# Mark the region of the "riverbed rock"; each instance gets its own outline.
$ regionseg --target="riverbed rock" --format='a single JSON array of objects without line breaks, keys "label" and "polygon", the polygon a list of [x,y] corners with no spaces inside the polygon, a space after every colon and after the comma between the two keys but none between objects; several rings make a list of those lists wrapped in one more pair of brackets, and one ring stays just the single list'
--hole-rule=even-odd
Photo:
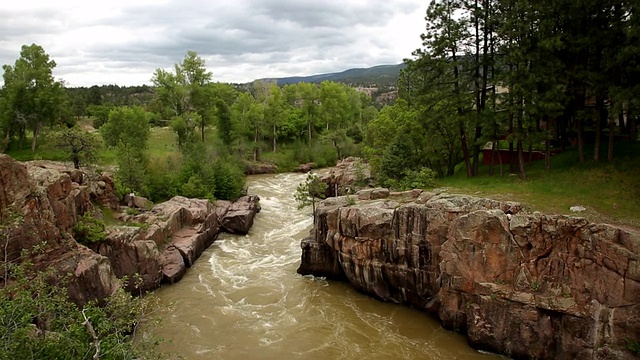
[{"label": "riverbed rock", "polygon": [[259,198],[256,196],[243,196],[231,204],[222,218],[221,226],[224,231],[234,234],[239,234],[244,235],[248,233],[253,224],[255,215],[260,211]]},{"label": "riverbed rock", "polygon": [[300,164],[296,170],[298,171],[296,172],[306,173],[310,172],[312,170],[317,167],[315,163],[307,163],[303,164]]},{"label": "riverbed rock", "polygon": [[472,346],[517,358],[558,359],[588,358],[601,359],[630,359],[634,356],[626,347],[628,341],[640,341],[640,234],[636,231],[600,224],[593,224],[582,218],[523,212],[521,204],[466,196],[418,191],[399,193],[380,192],[380,198],[372,196],[375,190],[366,190],[354,198],[341,197],[326,200],[319,204],[312,236],[302,241],[302,262],[297,272],[348,280],[357,290],[385,301],[409,305],[436,314],[446,328],[466,333]]},{"label": "riverbed rock", "polygon": [[274,164],[270,163],[250,162],[244,162],[244,171],[246,175],[270,174],[278,173],[278,167]]}]

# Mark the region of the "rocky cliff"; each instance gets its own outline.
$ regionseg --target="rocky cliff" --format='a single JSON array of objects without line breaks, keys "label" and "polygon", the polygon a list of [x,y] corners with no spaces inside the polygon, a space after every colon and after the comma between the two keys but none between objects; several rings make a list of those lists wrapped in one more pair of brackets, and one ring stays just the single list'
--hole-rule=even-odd
[{"label": "rocky cliff", "polygon": [[356,196],[332,198],[322,202],[315,213],[317,223],[310,237],[302,241],[302,260],[298,273],[348,280],[357,290],[385,301],[409,305],[435,314],[446,328],[466,333],[471,344],[475,347],[508,355],[515,358],[560,359],[629,359],[635,357],[626,347],[640,340],[640,233],[608,225],[592,224],[581,218],[524,213],[519,203],[495,201],[468,196],[429,193],[418,190],[391,194],[386,189],[362,190]]},{"label": "rocky cliff", "polygon": [[[171,283],[179,280],[187,269],[216,238],[220,232],[247,233],[259,208],[257,196],[246,196],[235,202],[219,201],[215,205],[206,200],[177,197],[134,215],[120,215],[123,225],[108,226],[106,240],[85,246],[78,243],[73,237],[73,228],[83,214],[88,213],[100,217],[104,209],[117,209],[119,205],[115,194],[113,180],[109,174],[99,174],[71,169],[62,164],[43,162],[20,163],[0,153],[0,260],[3,269],[6,262],[19,262],[27,259],[40,269],[53,268],[60,275],[56,282],[68,276],[68,291],[71,299],[79,304],[106,297],[122,286],[133,292],[156,289],[163,282]],[[126,277],[128,282],[120,281]]]}]

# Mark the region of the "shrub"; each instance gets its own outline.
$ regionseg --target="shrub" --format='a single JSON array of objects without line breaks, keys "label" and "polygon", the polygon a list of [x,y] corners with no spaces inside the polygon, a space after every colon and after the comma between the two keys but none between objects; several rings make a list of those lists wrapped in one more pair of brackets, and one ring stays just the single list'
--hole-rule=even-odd
[{"label": "shrub", "polygon": [[76,241],[82,244],[87,245],[98,242],[103,241],[106,237],[105,225],[103,221],[95,218],[89,213],[85,213],[73,227],[73,234]]},{"label": "shrub", "polygon": [[388,178],[382,181],[383,186],[398,190],[423,189],[435,186],[435,181],[436,173],[432,170],[428,168],[423,168],[419,171],[409,170],[404,171],[399,179],[392,178]]},{"label": "shrub", "polygon": [[59,279],[59,274],[53,270],[38,271],[27,263],[19,265],[4,264],[9,267],[12,280],[0,289],[0,355],[0,359],[88,359],[92,358],[109,359],[156,359],[161,356],[155,350],[156,344],[144,339],[132,341],[130,335],[152,306],[148,297],[133,297],[121,289],[105,300],[104,306],[99,306],[95,303],[90,303],[80,307],[68,300],[66,287],[49,283],[47,279],[54,278]]},{"label": "shrub", "polygon": [[244,178],[245,180],[243,169],[239,166],[227,160],[219,159],[214,165],[213,169],[214,173],[215,186],[214,193],[215,199],[234,200],[242,195],[244,187]]},{"label": "shrub", "polygon": [[211,193],[203,183],[200,178],[196,175],[191,175],[186,183],[182,184],[180,190],[180,194],[183,196],[193,198],[209,198],[213,195]]}]

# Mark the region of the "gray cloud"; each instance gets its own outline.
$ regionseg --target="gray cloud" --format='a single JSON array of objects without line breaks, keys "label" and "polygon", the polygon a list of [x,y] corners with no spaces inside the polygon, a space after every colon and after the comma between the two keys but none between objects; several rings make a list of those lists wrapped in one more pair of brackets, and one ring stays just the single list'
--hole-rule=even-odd
[{"label": "gray cloud", "polygon": [[109,4],[99,5],[78,0],[51,5],[44,0],[42,5],[37,4],[38,0],[23,0],[24,6],[17,10],[0,9],[0,16],[6,20],[0,23],[0,64],[13,64],[22,44],[39,43],[57,63],[56,76],[63,78],[73,86],[107,83],[132,84],[148,83],[155,69],[169,67],[183,58],[187,50],[193,50],[206,60],[218,81],[243,82],[263,77],[306,75],[330,71],[339,71],[356,66],[362,67],[399,62],[418,46],[425,4],[417,0],[384,1],[380,0],[359,1],[245,0],[232,3],[191,0],[150,1],[145,5],[131,5],[125,0],[114,0]]}]

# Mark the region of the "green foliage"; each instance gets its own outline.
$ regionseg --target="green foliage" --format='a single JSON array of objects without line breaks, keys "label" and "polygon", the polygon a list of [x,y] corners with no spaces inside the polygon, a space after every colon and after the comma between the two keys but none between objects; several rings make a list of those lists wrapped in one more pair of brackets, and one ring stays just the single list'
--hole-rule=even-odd
[{"label": "green foliage", "polygon": [[213,168],[215,183],[214,196],[218,199],[234,200],[242,195],[244,188],[244,176],[243,169],[239,166],[237,162],[232,162],[226,159],[220,159],[215,162]]},{"label": "green foliage", "polygon": [[179,193],[178,186],[180,185],[178,177],[182,166],[182,161],[174,157],[164,157],[160,159],[153,159],[151,160],[147,170],[147,186],[149,194],[149,199],[154,202],[159,202],[167,200]]},{"label": "green foliage", "polygon": [[[121,290],[105,300],[104,307],[92,302],[80,307],[68,301],[66,287],[60,285],[61,278],[53,268],[45,271],[37,270],[27,263],[19,265],[9,265],[12,281],[0,289],[0,355],[0,359],[154,359],[162,355],[155,352],[155,345],[147,340],[133,342],[130,336],[139,322],[146,317],[152,305],[147,298],[135,298]],[[50,284],[49,279],[57,279],[57,285]]]},{"label": "green foliage", "polygon": [[234,133],[232,119],[230,110],[227,104],[223,100],[219,99],[215,101],[216,110],[217,124],[218,130],[218,134],[221,139],[227,146],[233,143],[234,139]]},{"label": "green foliage", "polygon": [[73,231],[74,239],[78,242],[85,245],[103,241],[106,237],[105,225],[103,221],[93,217],[90,213],[86,213],[81,217],[80,217],[75,225],[74,224]]},{"label": "green foliage", "polygon": [[55,147],[64,149],[68,154],[68,159],[72,160],[76,169],[79,169],[81,165],[95,164],[97,160],[97,154],[101,148],[101,141],[99,137],[92,133],[83,130],[77,125],[71,128],[64,128],[59,130],[53,134],[52,141]]},{"label": "green foliage", "polygon": [[141,107],[135,106],[133,107],[122,107],[114,109],[110,112],[109,121],[101,129],[102,136],[108,146],[115,148],[116,152],[116,156],[117,170],[115,174],[115,179],[126,192],[132,192],[136,191],[143,194],[147,195],[146,180],[146,169],[148,161],[146,152],[150,129],[148,121],[148,113]]},{"label": "green foliage", "polygon": [[352,206],[356,204],[356,199],[351,196],[347,196],[346,201],[347,199],[346,204],[348,206]]},{"label": "green foliage", "polygon": [[211,189],[203,184],[201,178],[197,175],[191,175],[186,183],[182,184],[180,188],[180,193],[182,196],[194,198],[211,198],[212,196]]},{"label": "green foliage", "polygon": [[67,95],[61,83],[54,80],[53,71],[56,65],[55,61],[51,60],[42,47],[36,44],[22,46],[19,59],[17,59],[14,66],[3,65],[4,75],[4,84],[2,90],[4,100],[0,104],[0,123],[6,135],[11,138],[17,135],[21,146],[25,139],[27,130],[32,130],[32,138],[31,151],[35,151],[39,134],[44,125],[51,125],[59,123],[64,112],[64,107],[67,100]]},{"label": "green foliage", "polygon": [[628,339],[626,339],[626,348],[630,351],[636,355],[640,355],[640,343],[639,341],[635,341]]},{"label": "green foliage", "polygon": [[103,125],[100,130],[106,145],[110,147],[116,147],[120,144],[124,144],[127,147],[145,150],[147,146],[146,142],[149,137],[150,129],[148,120],[149,116],[143,107],[136,106],[130,107],[120,107],[112,109],[109,113],[109,118],[106,124]]},{"label": "green foliage", "polygon": [[93,118],[93,128],[98,129],[103,125],[107,123],[109,119],[109,114],[113,107],[106,105],[89,105],[87,108],[87,114]]},{"label": "green foliage", "polygon": [[388,178],[381,184],[384,186],[401,191],[405,190],[433,188],[435,185],[435,172],[428,168],[423,168],[419,171],[409,170],[404,170],[400,178]]},{"label": "green foliage", "polygon": [[324,199],[327,188],[327,184],[321,181],[317,175],[311,172],[309,172],[304,182],[299,184],[294,195],[294,199],[298,202],[298,208],[300,209],[309,205],[312,205],[312,210],[314,218],[314,224],[315,222],[315,207],[317,199]]}]

